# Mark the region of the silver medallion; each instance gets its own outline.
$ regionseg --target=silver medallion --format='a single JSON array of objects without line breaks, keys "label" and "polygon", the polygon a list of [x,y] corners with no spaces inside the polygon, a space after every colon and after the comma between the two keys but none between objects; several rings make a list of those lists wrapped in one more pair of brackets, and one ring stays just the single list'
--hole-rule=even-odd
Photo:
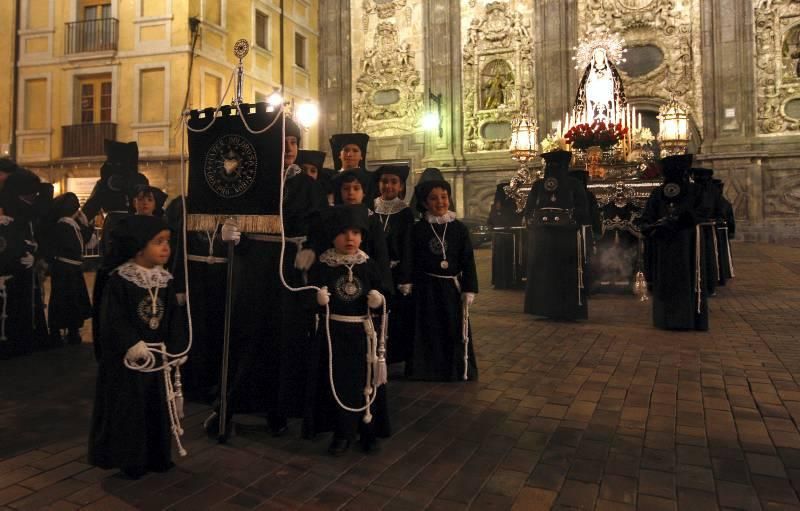
[{"label": "silver medallion", "polygon": [[347,282],[344,286],[344,292],[349,296],[351,296],[355,295],[358,291],[358,287],[355,283],[351,282]]},{"label": "silver medallion", "polygon": [[544,180],[544,187],[547,192],[553,192],[558,189],[559,184],[558,180],[554,177],[549,177]]},{"label": "silver medallion", "polygon": [[448,269],[449,265],[448,261],[447,260],[443,260],[442,262],[441,260],[440,267],[443,269]]},{"label": "silver medallion", "polygon": [[149,320],[149,326],[152,330],[156,330],[159,328],[160,322],[158,318],[154,317]]},{"label": "silver medallion", "polygon": [[673,198],[677,196],[681,193],[681,187],[676,183],[667,183],[664,187],[664,195],[668,198]]}]

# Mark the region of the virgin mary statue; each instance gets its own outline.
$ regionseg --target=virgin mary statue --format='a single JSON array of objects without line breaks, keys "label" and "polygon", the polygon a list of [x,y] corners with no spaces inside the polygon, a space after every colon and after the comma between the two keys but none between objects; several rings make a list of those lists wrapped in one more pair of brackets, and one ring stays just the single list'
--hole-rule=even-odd
[{"label": "virgin mary statue", "polygon": [[578,88],[575,105],[575,112],[580,115],[587,111],[589,120],[606,121],[612,118],[614,112],[621,112],[627,103],[621,78],[619,73],[609,56],[607,47],[597,45],[591,49],[590,58],[586,66]]}]

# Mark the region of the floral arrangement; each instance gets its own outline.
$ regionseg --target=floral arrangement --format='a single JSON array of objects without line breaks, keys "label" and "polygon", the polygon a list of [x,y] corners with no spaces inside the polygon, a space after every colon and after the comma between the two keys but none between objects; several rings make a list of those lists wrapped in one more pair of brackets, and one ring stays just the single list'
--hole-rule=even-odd
[{"label": "floral arrangement", "polygon": [[540,145],[542,153],[546,153],[555,151],[560,150],[567,150],[566,141],[562,138],[554,134],[550,134],[541,141]]},{"label": "floral arrangement", "polygon": [[628,128],[619,123],[611,123],[607,124],[602,121],[596,121],[591,124],[586,123],[578,124],[570,128],[563,138],[575,149],[583,150],[593,146],[599,146],[605,150],[609,149],[614,146],[628,134]]},{"label": "floral arrangement", "polygon": [[642,146],[650,144],[655,140],[655,138],[650,129],[645,127],[634,129],[631,133],[631,137],[633,145],[638,145]]}]

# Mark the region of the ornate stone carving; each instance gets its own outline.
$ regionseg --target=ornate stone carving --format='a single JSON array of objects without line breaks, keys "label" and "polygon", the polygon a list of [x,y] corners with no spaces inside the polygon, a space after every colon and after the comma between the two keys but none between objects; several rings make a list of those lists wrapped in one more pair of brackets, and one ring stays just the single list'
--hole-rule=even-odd
[{"label": "ornate stone carving", "polygon": [[787,114],[786,105],[800,96],[800,31],[800,3],[796,0],[753,0],[755,13],[756,62],[757,118],[757,129],[759,134],[795,133],[800,131],[800,119],[795,115]]},{"label": "ornate stone carving", "polygon": [[465,33],[465,42],[462,55],[463,65],[464,149],[468,152],[507,149],[510,141],[510,128],[506,134],[502,126],[509,126],[512,115],[518,110],[523,97],[530,104],[534,104],[532,41],[528,24],[523,19],[523,14],[513,9],[508,2],[490,2],[473,17]]},{"label": "ornate stone carving", "polygon": [[800,172],[794,171],[773,171],[768,174],[768,179],[766,180],[767,190],[765,196],[765,212],[767,216],[796,216],[798,211],[800,211]]},{"label": "ornate stone carving", "polygon": [[362,6],[363,12],[362,23],[364,31],[368,31],[370,23],[369,21],[370,15],[374,14],[381,20],[386,20],[390,18],[395,17],[398,12],[406,6],[407,0],[364,0]]},{"label": "ornate stone carving", "polygon": [[621,69],[628,98],[635,103],[637,98],[668,100],[673,92],[691,107],[693,119],[698,126],[702,126],[702,75],[700,65],[700,0],[586,0],[579,5],[579,32],[586,33],[600,29],[607,29],[612,32],[617,32],[625,38],[627,48],[649,45],[657,46],[664,54],[664,62],[651,71],[636,77],[630,77]]},{"label": "ornate stone carving", "polygon": [[364,131],[374,135],[395,135],[413,132],[418,120],[422,98],[420,87],[421,80],[419,71],[415,68],[415,58],[410,42],[399,40],[397,25],[391,21],[382,21],[377,25],[372,46],[365,48],[359,63],[360,74],[355,82],[355,96],[353,104],[353,128],[357,131]]}]

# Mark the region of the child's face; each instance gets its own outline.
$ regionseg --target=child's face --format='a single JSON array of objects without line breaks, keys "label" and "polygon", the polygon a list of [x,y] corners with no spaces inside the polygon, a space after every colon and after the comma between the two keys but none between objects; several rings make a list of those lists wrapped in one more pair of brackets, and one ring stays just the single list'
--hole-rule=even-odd
[{"label": "child's face", "polygon": [[355,144],[347,144],[340,150],[340,158],[342,162],[343,169],[347,169],[358,168],[363,156],[360,147]]},{"label": "child's face", "polygon": [[136,263],[143,267],[150,268],[159,265],[164,266],[167,262],[171,252],[169,243],[170,237],[170,230],[163,230],[157,234],[154,238],[150,240],[143,250],[136,255]]},{"label": "child's face", "polygon": [[359,181],[355,180],[356,181],[346,182],[341,185],[341,194],[343,203],[349,205],[362,204],[364,197],[364,191]]},{"label": "child's face", "polygon": [[146,192],[147,193],[142,193],[135,197],[133,203],[136,215],[141,215],[150,216],[154,215],[155,209],[155,200],[152,193]]},{"label": "child's face", "polygon": [[338,254],[353,255],[359,250],[362,239],[362,232],[358,229],[349,228],[338,234],[334,240],[334,248]]},{"label": "child's face", "polygon": [[319,179],[318,178],[318,172],[317,168],[313,165],[309,164],[303,164],[302,167],[304,173],[315,180]]},{"label": "child's face", "polygon": [[384,200],[392,200],[397,198],[404,189],[404,185],[398,176],[390,174],[383,174],[380,179],[379,184],[379,188],[381,196]]},{"label": "child's face", "polygon": [[298,139],[294,136],[285,136],[284,153],[284,166],[287,167],[291,165],[295,162],[298,152]]},{"label": "child's face", "polygon": [[426,208],[428,212],[435,216],[443,216],[449,211],[449,194],[445,189],[436,187],[432,189],[428,195],[425,202]]}]

